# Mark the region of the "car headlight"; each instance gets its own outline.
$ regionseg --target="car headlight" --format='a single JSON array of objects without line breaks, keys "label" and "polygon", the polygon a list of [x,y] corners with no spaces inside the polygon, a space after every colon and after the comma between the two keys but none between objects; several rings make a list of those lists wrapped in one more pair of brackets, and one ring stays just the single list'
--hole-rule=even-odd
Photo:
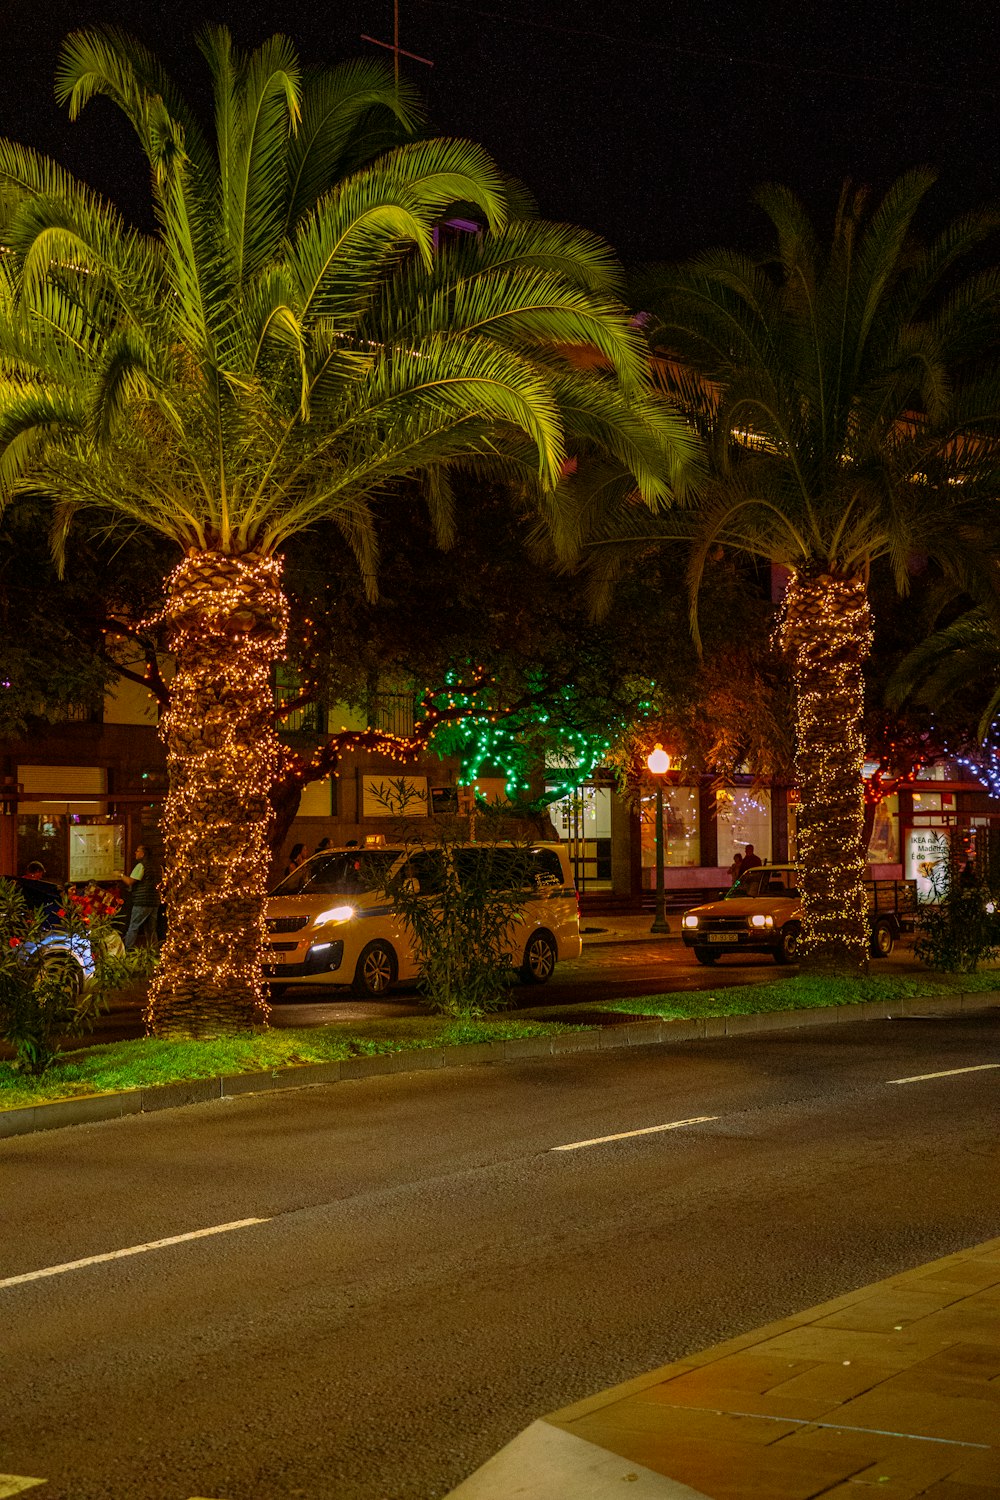
[{"label": "car headlight", "polygon": [[682,919],[682,925],[687,928],[697,928],[699,924],[699,920],[697,915],[693,913],[686,913]]},{"label": "car headlight", "polygon": [[758,914],[751,915],[751,925],[755,928],[772,928],[774,924],[773,917],[770,915]]},{"label": "car headlight", "polygon": [[349,905],[342,905],[327,910],[317,916],[313,920],[313,925],[320,926],[333,921],[341,922],[348,921],[354,916],[355,912],[353,907]]}]

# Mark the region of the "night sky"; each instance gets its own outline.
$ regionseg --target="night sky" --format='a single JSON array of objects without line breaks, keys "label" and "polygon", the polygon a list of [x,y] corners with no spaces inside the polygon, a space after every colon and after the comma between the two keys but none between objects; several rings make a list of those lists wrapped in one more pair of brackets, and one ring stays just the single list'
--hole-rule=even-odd
[{"label": "night sky", "polygon": [[[819,0],[753,5],[735,0],[642,0],[401,0],[401,45],[434,60],[434,68],[405,64],[425,93],[436,129],[481,140],[505,169],[527,182],[546,216],[573,220],[607,235],[627,262],[677,258],[721,242],[753,248],[763,224],[749,200],[755,184],[770,179],[789,183],[820,215],[829,215],[845,175],[880,189],[908,165],[930,164],[941,172],[928,217],[939,220],[997,197],[997,119],[1000,94],[990,6],[964,0],[865,0],[835,5]],[[59,42],[68,30],[105,19],[126,25],[154,47],[191,91],[203,76],[190,37],[203,20],[226,22],[244,45],[280,29],[292,35],[306,61],[331,62],[372,49],[358,40],[363,31],[392,40],[392,0],[124,0],[49,0],[27,5],[6,0],[2,7],[6,53],[0,131],[48,151],[127,207],[144,199],[144,180],[133,143],[110,107],[99,101],[72,127],[53,104],[52,81]]]}]

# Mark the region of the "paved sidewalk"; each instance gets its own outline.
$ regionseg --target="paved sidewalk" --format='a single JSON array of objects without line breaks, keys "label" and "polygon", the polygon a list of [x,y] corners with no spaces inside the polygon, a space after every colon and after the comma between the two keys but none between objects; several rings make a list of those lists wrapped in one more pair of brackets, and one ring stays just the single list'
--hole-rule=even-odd
[{"label": "paved sidewalk", "polygon": [[697,1354],[578,1403],[535,1424],[453,1492],[454,1500],[607,1500],[626,1493],[634,1500],[682,1500],[693,1495],[719,1500],[877,1500],[1000,1500],[1000,1238],[893,1277]]},{"label": "paved sidewalk", "polygon": [[666,934],[651,932],[653,917],[649,912],[629,912],[605,914],[593,912],[583,912],[580,918],[581,935],[584,946],[598,945],[621,942],[681,943],[681,913],[669,917],[670,932]]}]

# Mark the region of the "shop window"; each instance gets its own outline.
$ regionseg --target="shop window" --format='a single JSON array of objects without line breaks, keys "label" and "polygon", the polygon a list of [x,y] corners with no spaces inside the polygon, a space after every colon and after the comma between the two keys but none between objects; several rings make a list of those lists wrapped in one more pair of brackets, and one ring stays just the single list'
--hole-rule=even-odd
[{"label": "shop window", "polygon": [[771,822],[771,792],[766,789],[729,787],[718,789],[716,794],[717,816],[717,863],[724,868],[732,864],[736,853],[743,855],[746,844],[751,843],[762,860],[770,861],[772,845]]},{"label": "shop window", "polygon": [[[41,863],[50,879],[59,881],[109,878],[120,866],[121,829],[105,812],[102,803],[107,791],[107,771],[101,767],[36,765],[28,764],[17,767],[17,779],[22,797],[18,808],[16,861],[21,872],[32,860]],[[113,856],[117,845],[117,865]]]},{"label": "shop window", "polygon": [[870,864],[893,864],[899,862],[898,798],[895,794],[882,799],[875,807],[873,825],[868,847],[868,859]]},{"label": "shop window", "polygon": [[564,840],[585,839],[589,840],[611,838],[611,793],[609,789],[588,784],[577,788],[558,800],[551,803],[548,808],[549,815]]},{"label": "shop window", "polygon": [[[664,867],[698,866],[700,862],[700,817],[699,792],[697,787],[663,785],[664,824]],[[654,867],[656,862],[655,839],[655,794],[651,792],[643,796],[640,815],[642,863],[645,868]]]}]

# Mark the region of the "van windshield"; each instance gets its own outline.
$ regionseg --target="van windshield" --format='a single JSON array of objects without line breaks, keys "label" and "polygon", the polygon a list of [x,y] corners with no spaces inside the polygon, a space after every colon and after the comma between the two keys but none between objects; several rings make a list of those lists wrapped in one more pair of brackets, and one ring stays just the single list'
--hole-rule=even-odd
[{"label": "van windshield", "polygon": [[356,896],[377,890],[381,885],[387,872],[399,857],[401,851],[380,848],[342,851],[313,856],[284,878],[270,894],[274,896],[325,895]]}]

